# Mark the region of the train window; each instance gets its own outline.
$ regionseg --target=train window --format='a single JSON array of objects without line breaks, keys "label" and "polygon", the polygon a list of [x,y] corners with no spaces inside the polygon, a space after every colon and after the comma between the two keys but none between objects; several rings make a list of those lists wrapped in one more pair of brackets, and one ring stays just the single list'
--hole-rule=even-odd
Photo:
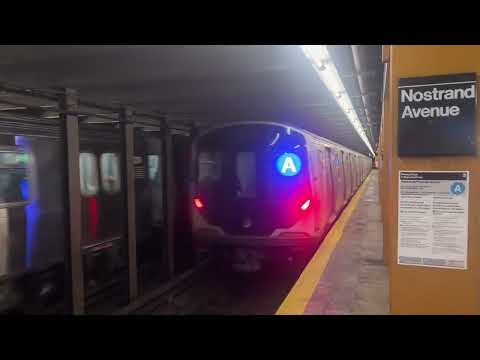
[{"label": "train window", "polygon": [[149,178],[152,183],[154,183],[158,182],[160,178],[160,174],[159,161],[160,157],[157,155],[148,155],[147,160],[148,158],[148,172]]},{"label": "train window", "polygon": [[239,186],[237,190],[237,198],[256,198],[256,161],[254,152],[239,152],[237,154],[236,169]]},{"label": "train window", "polygon": [[111,153],[103,153],[100,158],[101,168],[102,187],[104,191],[110,194],[114,194],[120,192],[120,171],[119,158],[117,154]]},{"label": "train window", "polygon": [[6,166],[16,164],[17,154],[14,152],[0,152],[0,163],[2,166]]},{"label": "train window", "polygon": [[150,181],[151,185],[152,205],[152,220],[154,224],[163,224],[163,198],[162,175],[162,168],[160,163],[161,159],[159,155],[147,155],[148,167],[148,174]]},{"label": "train window", "polygon": [[26,202],[29,198],[27,171],[28,154],[14,151],[0,151],[0,204]]},{"label": "train window", "polygon": [[80,180],[81,194],[84,196],[95,196],[98,192],[98,180],[97,159],[95,155],[91,153],[81,153],[79,161],[80,163]]},{"label": "train window", "polygon": [[199,169],[198,178],[198,182],[218,181],[221,176],[221,152],[210,153],[212,152],[202,152],[199,155],[198,171]]}]

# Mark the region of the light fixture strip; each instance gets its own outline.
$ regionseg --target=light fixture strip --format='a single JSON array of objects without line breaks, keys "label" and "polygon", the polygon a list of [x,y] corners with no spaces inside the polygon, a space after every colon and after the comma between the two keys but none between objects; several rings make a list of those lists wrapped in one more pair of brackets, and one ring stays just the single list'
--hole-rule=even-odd
[{"label": "light fixture strip", "polygon": [[367,146],[372,155],[375,155],[371,145],[367,137],[364,129],[360,121],[357,113],[353,105],[329,53],[326,45],[300,45],[301,48],[305,55],[311,62],[314,68],[325,85],[349,120],[352,125],[360,137]]}]

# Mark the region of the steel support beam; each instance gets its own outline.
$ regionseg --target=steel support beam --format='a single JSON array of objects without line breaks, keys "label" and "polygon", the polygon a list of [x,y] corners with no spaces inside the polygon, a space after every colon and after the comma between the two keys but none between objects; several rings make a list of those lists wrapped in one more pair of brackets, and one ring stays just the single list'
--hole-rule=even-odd
[{"label": "steel support beam", "polygon": [[[351,49],[355,68],[357,75],[357,80],[360,90],[362,97],[362,101],[365,114],[368,123],[372,122],[371,121],[370,116],[370,110],[367,103],[366,96],[367,92],[363,81],[360,57],[358,45],[350,45]],[[370,135],[370,141],[372,142],[372,146],[376,146],[377,141],[374,139],[372,130],[369,125],[368,128]]]},{"label": "steel support beam", "polygon": [[121,121],[123,148],[123,176],[126,192],[126,230],[128,246],[128,264],[129,298],[130,302],[137,298],[138,294],[138,280],[137,257],[136,221],[135,185],[134,152],[134,135],[135,125],[130,120],[132,113],[132,109],[126,108],[121,111],[120,117]]},{"label": "steel support beam", "polygon": [[78,106],[78,100],[76,92],[70,89],[66,89],[60,100],[60,108],[64,110],[63,119],[63,136],[65,149],[66,191],[66,210],[67,215],[65,223],[66,225],[66,241],[68,272],[71,282],[71,304],[73,314],[84,314],[85,308],[82,252],[81,237],[81,204],[80,185],[79,162],[79,129],[78,116],[75,114]]},{"label": "steel support beam", "polygon": [[173,135],[166,124],[164,128],[165,164],[166,189],[165,193],[167,216],[166,222],[167,232],[167,246],[165,260],[167,271],[168,278],[173,278],[175,274],[175,222],[176,200],[175,171],[174,156]]}]

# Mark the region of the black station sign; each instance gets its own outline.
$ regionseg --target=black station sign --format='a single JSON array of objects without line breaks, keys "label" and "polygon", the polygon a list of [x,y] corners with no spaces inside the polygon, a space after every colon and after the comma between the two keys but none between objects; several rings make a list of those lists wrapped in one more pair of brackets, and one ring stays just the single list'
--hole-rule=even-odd
[{"label": "black station sign", "polygon": [[447,75],[416,78],[403,78],[399,80],[399,115],[398,138],[398,156],[468,155],[476,155],[475,118],[476,96],[476,73],[465,74]]}]

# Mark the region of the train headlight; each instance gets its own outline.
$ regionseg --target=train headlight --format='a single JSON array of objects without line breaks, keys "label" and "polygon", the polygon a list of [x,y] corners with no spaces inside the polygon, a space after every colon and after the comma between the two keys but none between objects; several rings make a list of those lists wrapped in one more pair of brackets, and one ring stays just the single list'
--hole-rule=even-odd
[{"label": "train headlight", "polygon": [[306,200],[301,206],[301,210],[305,211],[310,207],[311,201],[310,199]]}]

